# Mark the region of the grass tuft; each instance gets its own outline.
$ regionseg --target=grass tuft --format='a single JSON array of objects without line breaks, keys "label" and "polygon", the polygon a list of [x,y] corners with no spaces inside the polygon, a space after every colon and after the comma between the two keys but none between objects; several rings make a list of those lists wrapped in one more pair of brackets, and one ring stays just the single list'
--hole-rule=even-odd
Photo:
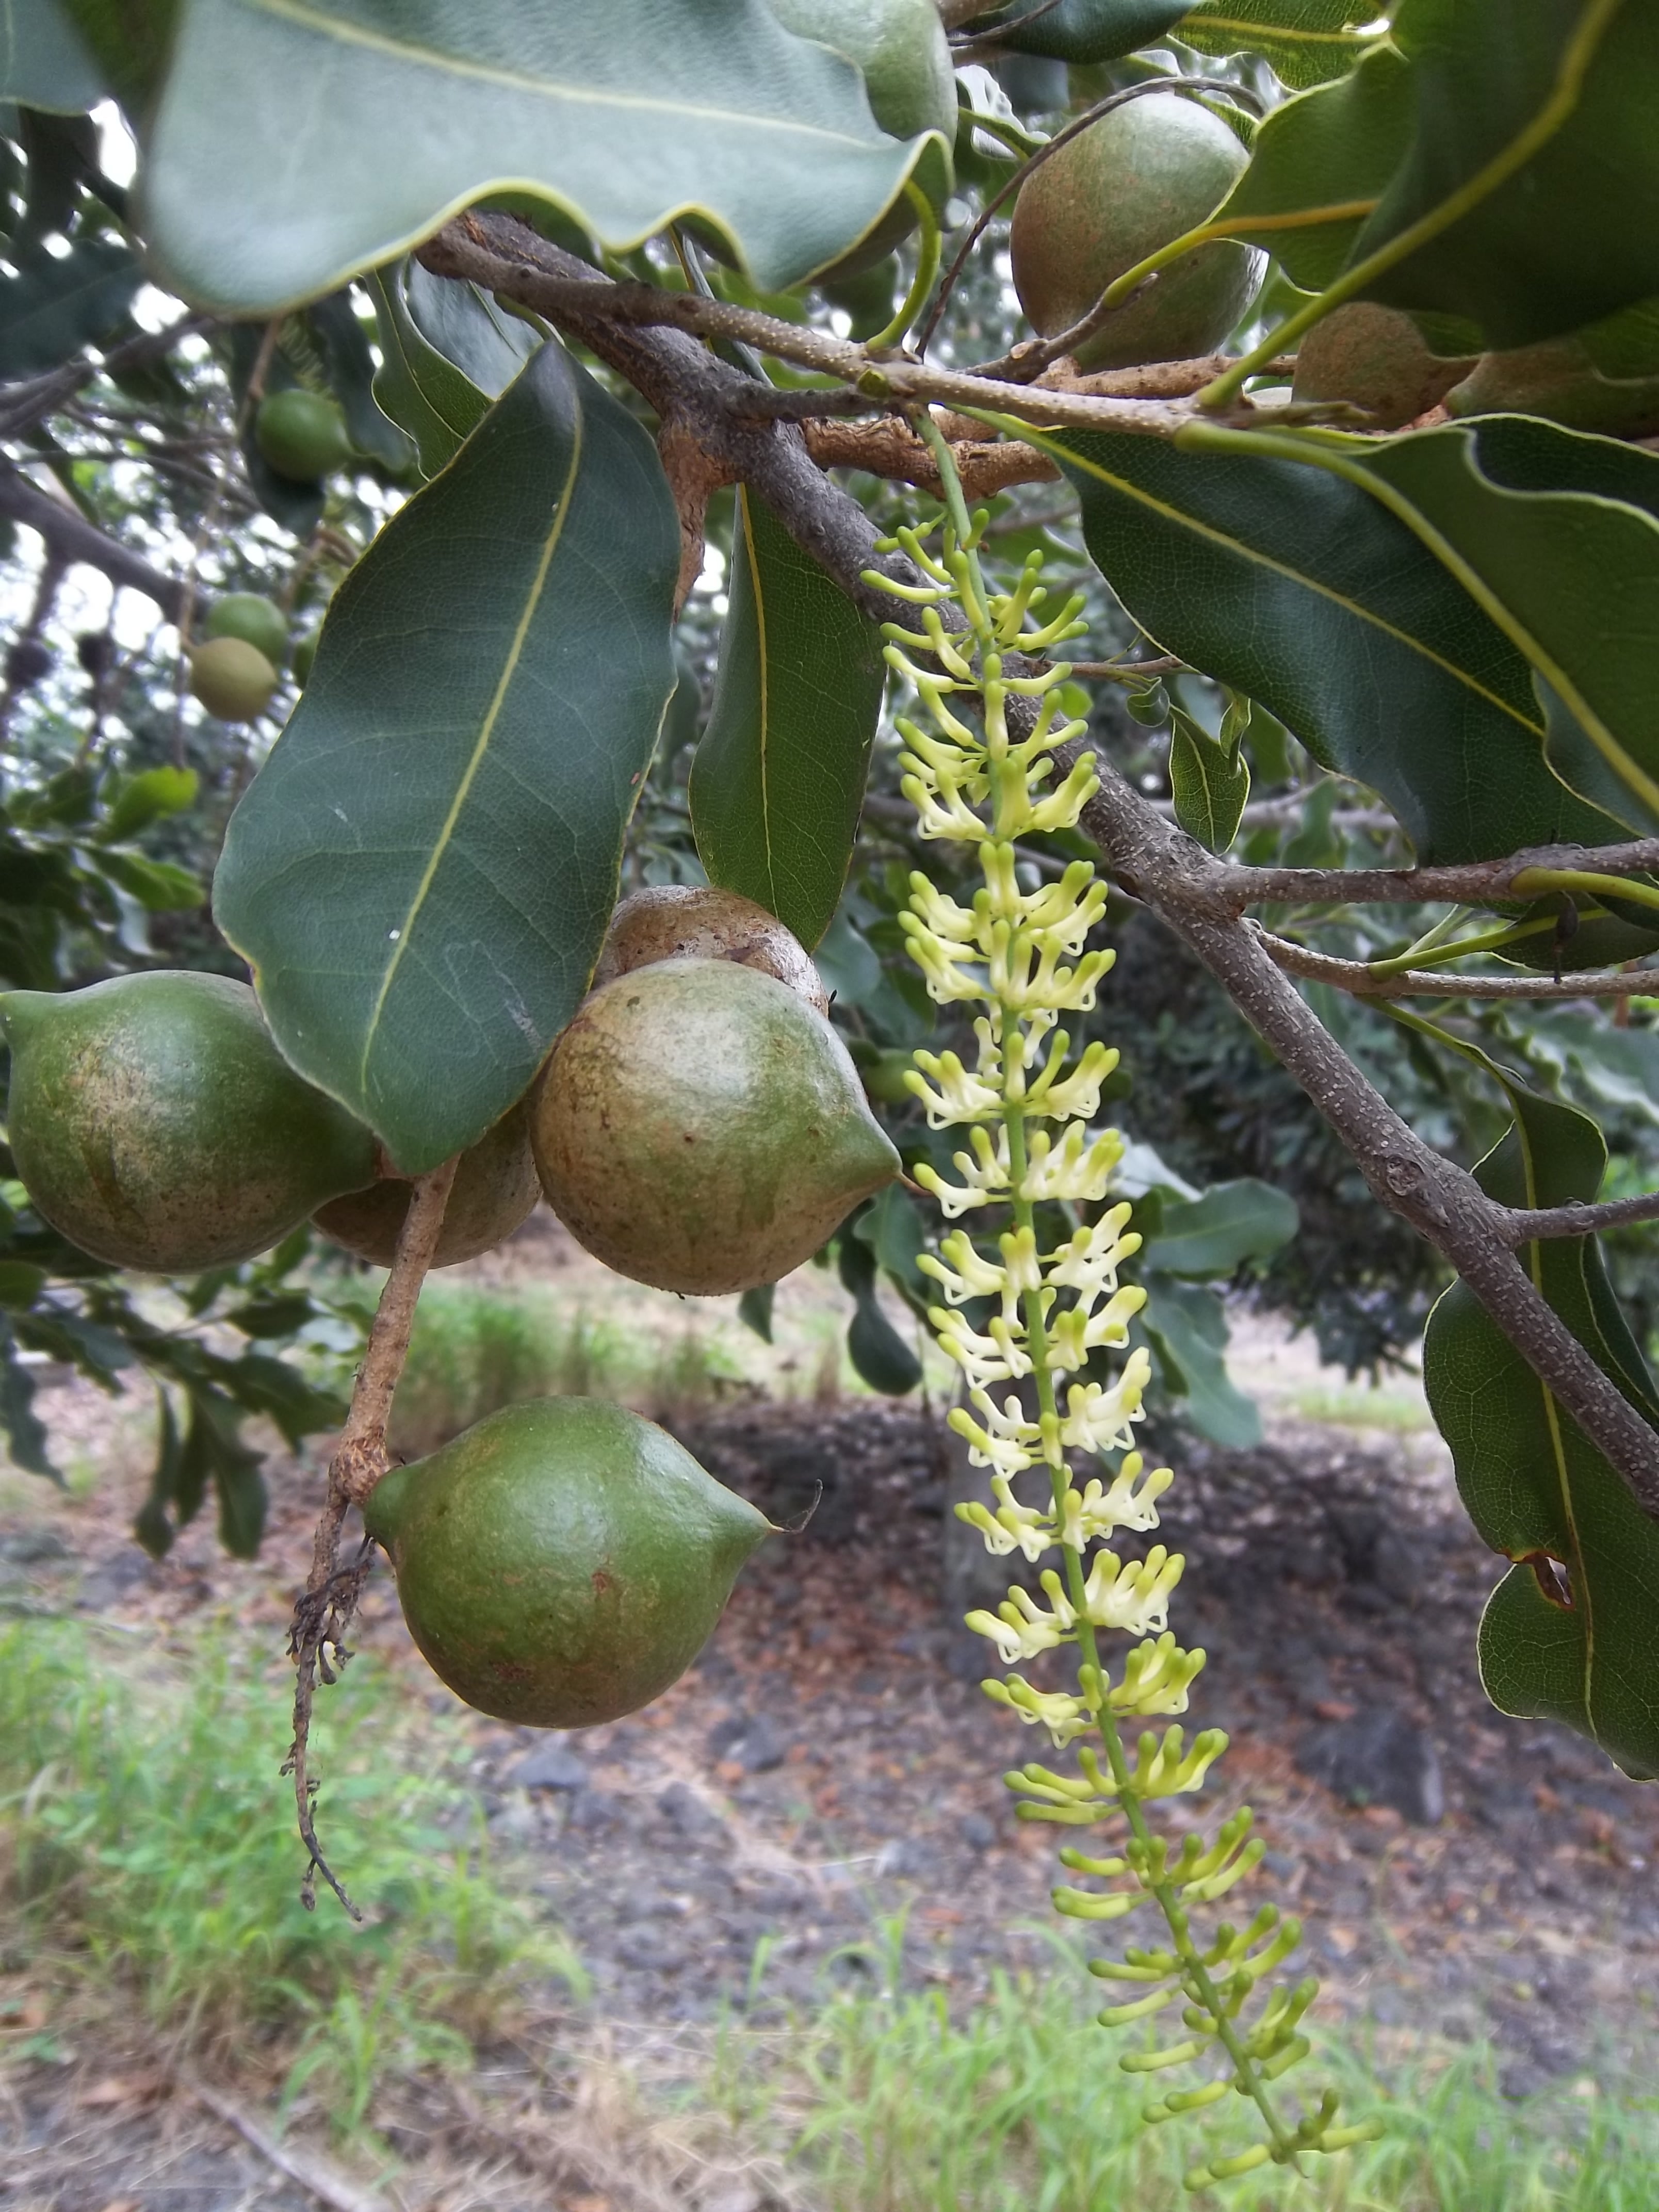
[{"label": "grass tuft", "polygon": [[229,1624],[132,1662],[82,1625],[24,1621],[0,1636],[0,1825],[12,1866],[9,1912],[25,1956],[67,1958],[71,1972],[134,1991],[151,2021],[182,2048],[227,2038],[265,2039],[286,2069],[285,2101],[307,2087],[336,2126],[349,2133],[368,2119],[378,2087],[393,2075],[471,2064],[473,2036],[490,2032],[535,1982],[580,1985],[583,1976],[565,1941],[492,1873],[476,1805],[444,1770],[454,1741],[434,1715],[400,1711],[392,1684],[367,1656],[353,1662],[345,1693],[325,1700],[313,1738],[326,1779],[324,1805],[368,1924],[356,1928],[325,1898],[312,1914],[298,1900],[301,1861],[289,1784],[276,1771],[291,1733],[291,1676],[282,1663],[255,1661]]}]

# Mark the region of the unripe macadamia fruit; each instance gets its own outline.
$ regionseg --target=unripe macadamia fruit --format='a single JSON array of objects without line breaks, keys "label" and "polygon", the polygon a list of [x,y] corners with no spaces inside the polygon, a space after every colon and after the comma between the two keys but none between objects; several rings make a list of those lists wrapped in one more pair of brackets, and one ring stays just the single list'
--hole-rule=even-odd
[{"label": "unripe macadamia fruit", "polygon": [[[1042,337],[1055,337],[1086,318],[1109,284],[1149,255],[1206,221],[1226,198],[1249,160],[1246,149],[1227,125],[1193,99],[1160,93],[1132,100],[1101,118],[1033,171],[1019,191],[1012,228],[1011,251],[1013,280],[1025,313]],[[1224,341],[1248,309],[1260,285],[1263,258],[1255,249],[1236,240],[1206,243],[1160,270],[1145,294],[1115,311],[1074,352],[1079,368],[1097,369],[1187,359],[1211,353]]]},{"label": "unripe macadamia fruit", "polygon": [[741,895],[711,886],[667,885],[648,887],[629,895],[616,908],[595,969],[593,985],[597,989],[618,976],[669,958],[687,957],[729,960],[768,973],[798,993],[821,1014],[828,1017],[829,1000],[815,964],[794,935],[765,908]]}]

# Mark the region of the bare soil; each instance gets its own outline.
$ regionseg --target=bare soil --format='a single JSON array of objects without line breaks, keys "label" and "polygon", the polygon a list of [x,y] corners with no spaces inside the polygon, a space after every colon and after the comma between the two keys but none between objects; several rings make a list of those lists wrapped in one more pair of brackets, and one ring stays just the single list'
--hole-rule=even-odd
[{"label": "bare soil", "polygon": [[[643,1714],[611,1726],[554,1738],[471,1717],[472,1781],[495,1837],[574,1942],[595,1982],[586,2033],[663,2032],[734,2008],[812,2002],[838,1978],[873,1978],[895,1916],[906,1915],[906,1973],[968,2006],[994,1966],[1046,1960],[1055,1832],[1016,1822],[1000,1771],[1047,1748],[976,1687],[983,1652],[970,1652],[941,1601],[942,1438],[915,1406],[862,1399],[834,1403],[740,1403],[683,1423],[684,1438],[714,1472],[785,1522],[818,1504],[802,1533],[769,1543],[744,1575],[715,1638],[686,1679]],[[1191,1559],[1176,1610],[1182,1638],[1209,1650],[1193,1718],[1231,1731],[1207,1814],[1248,1799],[1271,1840],[1262,1893],[1294,1904],[1333,2013],[1390,2029],[1495,2039],[1516,2094],[1562,2074],[1627,2073],[1651,2023],[1659,1931],[1659,1802],[1565,1730],[1495,1715],[1476,1680],[1474,1630],[1499,1566],[1473,1539],[1432,1448],[1279,1418],[1262,1448],[1239,1455],[1170,1438],[1180,1478],[1161,1536]],[[331,2201],[289,2179],[111,2027],[63,2065],[15,2058],[0,2070],[3,2212],[219,2212]],[[82,1609],[135,1626],[232,1602],[251,1633],[278,1640],[308,1554],[321,1457],[272,1462],[272,1529],[257,1565],[227,1561],[204,1524],[152,1564],[128,1537],[141,1438],[128,1475],[73,1498],[12,1487],[0,1542],[0,1599],[34,1610]],[[525,2084],[482,2076],[475,2110],[388,2115],[388,2136],[408,2160],[397,2202],[425,2205],[562,2204],[580,2212],[645,2201],[640,2173],[605,2176],[603,2153],[552,2149],[526,2164],[535,2127],[499,2120]],[[370,1583],[361,1633],[434,1708],[453,1705],[409,1646],[387,1576]],[[27,1977],[0,1984],[0,2037],[21,2045],[30,2021]],[[661,2201],[721,2206],[704,2179]],[[1309,1777],[1330,1764],[1351,1754],[1341,1795]],[[1356,1782],[1353,1741],[1383,1747]],[[531,2110],[571,2109],[569,2085]]]}]

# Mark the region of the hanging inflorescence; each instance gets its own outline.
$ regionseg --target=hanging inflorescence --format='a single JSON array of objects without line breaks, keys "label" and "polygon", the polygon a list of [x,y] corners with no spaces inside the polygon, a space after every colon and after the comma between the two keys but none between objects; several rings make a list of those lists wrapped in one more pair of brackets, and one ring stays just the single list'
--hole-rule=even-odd
[{"label": "hanging inflorescence", "polygon": [[[1127,2026],[1179,2005],[1180,2029],[1120,2059],[1134,2074],[1211,2060],[1210,2078],[1149,2104],[1145,2118],[1157,2123],[1240,2095],[1256,2107],[1266,2139],[1205,2161],[1186,2177],[1191,2189],[1369,2137],[1375,2125],[1338,2127],[1334,2093],[1299,2118],[1284,2112],[1272,2087],[1310,2048],[1300,2026],[1318,1984],[1269,1989],[1268,1978],[1298,1944],[1299,1922],[1266,1905],[1245,1924],[1198,1929],[1194,1917],[1254,1872],[1264,1851],[1248,1809],[1174,1846],[1147,1825],[1152,1801],[1197,1790],[1227,1741],[1222,1731],[1147,1728],[1130,1748],[1127,1724],[1181,1714],[1206,1655],[1182,1649],[1167,1626],[1168,1605],[1185,1562],[1158,1543],[1136,1559],[1107,1548],[1116,1532],[1154,1530],[1170,1469],[1147,1469],[1133,1441],[1151,1370],[1146,1349],[1127,1343],[1146,1291],[1118,1279],[1121,1264],[1139,1248],[1127,1203],[1107,1204],[1122,1139],[1092,1126],[1118,1054],[1096,1042],[1077,1052],[1061,1018],[1087,1012],[1114,956],[1087,943],[1106,910],[1107,890],[1085,860],[1045,883],[1019,860],[1018,840],[1074,828],[1099,781],[1086,753],[1060,775],[1056,750],[1085,732],[1059,711],[1066,665],[1021,672],[1081,629],[1079,598],[1045,623],[1036,553],[1010,594],[988,593],[976,554],[985,516],[967,517],[942,439],[932,438],[951,501],[937,552],[909,529],[895,538],[927,580],[903,586],[872,569],[865,580],[911,605],[920,628],[887,624],[887,659],[916,693],[922,715],[900,719],[904,789],[925,836],[975,847],[982,884],[964,906],[917,872],[902,927],[937,1002],[975,1006],[976,1058],[918,1051],[908,1080],[933,1127],[966,1130],[953,1181],[923,1164],[914,1171],[948,1218],[972,1218],[920,1262],[943,1294],[929,1316],[941,1347],[963,1372],[966,1401],[950,1416],[996,1502],[957,1507],[994,1553],[1042,1561],[1039,1598],[1017,1584],[997,1610],[968,1616],[1009,1668],[1062,1645],[1078,1653],[1074,1692],[1043,1691],[1014,1671],[983,1687],[1076,1760],[1068,1771],[1034,1762],[1007,1776],[1022,1818],[1080,1827],[1116,1821],[1121,1833],[1108,1856],[1063,1849],[1060,1862],[1085,1881],[1053,1891],[1058,1911],[1081,1922],[1117,1921],[1151,1903],[1164,1922],[1158,1940],[1091,1963],[1091,1973],[1135,1992],[1099,2014],[1105,2026]],[[1113,1672],[1100,1650],[1106,1630],[1136,1639]],[[1103,1473],[1079,1484],[1070,1461],[1097,1455]]]}]

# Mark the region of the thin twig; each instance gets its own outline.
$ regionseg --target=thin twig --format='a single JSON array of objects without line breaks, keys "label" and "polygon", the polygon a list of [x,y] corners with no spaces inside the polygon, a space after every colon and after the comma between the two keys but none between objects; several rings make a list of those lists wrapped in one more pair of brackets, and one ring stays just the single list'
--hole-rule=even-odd
[{"label": "thin twig", "polygon": [[303,2148],[282,2142],[239,2104],[188,2071],[174,2068],[173,2077],[183,2089],[248,2142],[274,2169],[298,2185],[333,2212],[393,2212],[388,2199],[357,2184],[327,2160]]},{"label": "thin twig", "polygon": [[1528,1000],[1557,1000],[1590,998],[1625,999],[1643,994],[1645,982],[1659,988],[1659,969],[1634,969],[1554,976],[1543,975],[1466,975],[1436,970],[1407,970],[1380,974],[1366,963],[1317,952],[1260,928],[1257,936],[1275,963],[1288,972],[1332,985],[1355,996],[1390,999],[1419,996]]},{"label": "thin twig", "polygon": [[1605,1230],[1644,1224],[1659,1218],[1659,1193],[1650,1193],[1620,1200],[1600,1202],[1574,1202],[1547,1209],[1510,1209],[1504,1233],[1512,1247],[1540,1239],[1593,1235]]},{"label": "thin twig", "polygon": [[291,1622],[289,1649],[296,1668],[293,1744],[282,1771],[293,1776],[299,1830],[310,1857],[300,1894],[307,1910],[314,1908],[314,1880],[319,1874],[354,1920],[362,1917],[321,1854],[313,1824],[317,1784],[307,1770],[309,1729],[318,1680],[331,1685],[350,1655],[344,1642],[372,1562],[373,1547],[366,1540],[355,1560],[343,1570],[339,1563],[339,1540],[349,1509],[364,1504],[389,1464],[385,1433],[395,1390],[404,1366],[421,1288],[435,1252],[458,1162],[453,1159],[416,1182],[355,1382],[348,1416],[329,1466],[325,1504],[314,1534],[313,1565]]}]

